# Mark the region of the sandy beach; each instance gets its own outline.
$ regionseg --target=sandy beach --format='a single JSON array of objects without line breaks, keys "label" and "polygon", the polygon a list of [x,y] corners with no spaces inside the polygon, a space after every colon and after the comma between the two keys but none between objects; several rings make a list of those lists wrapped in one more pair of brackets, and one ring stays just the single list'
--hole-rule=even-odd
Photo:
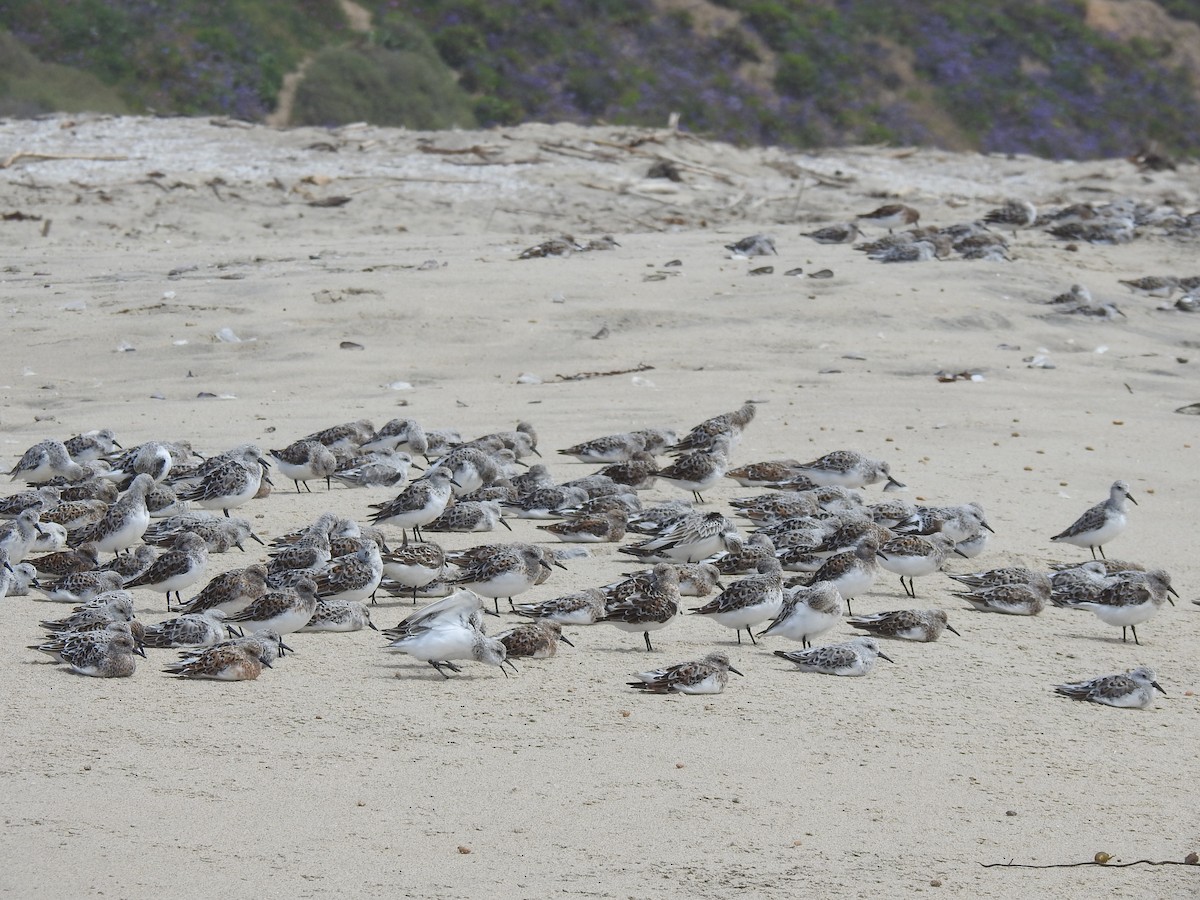
[{"label": "sandy beach", "polygon": [[[862,679],[805,675],[770,652],[799,646],[776,638],[738,647],[729,629],[686,615],[644,642],[605,624],[565,629],[575,644],[552,659],[519,661],[513,678],[477,664],[447,681],[423,664],[386,652],[377,632],[291,635],[295,651],[253,683],[176,681],[160,670],[176,653],[153,649],[129,680],[81,678],[26,647],[67,607],[24,596],[0,600],[3,822],[0,891],[9,896],[192,897],[233,890],[269,897],[732,897],[1191,897],[1200,889],[1200,867],[982,868],[981,863],[1177,860],[1200,847],[1200,820],[1186,770],[1200,734],[1199,566],[1190,538],[1198,494],[1196,418],[1175,411],[1200,400],[1200,316],[1127,291],[1119,279],[1200,273],[1197,240],[1147,225],[1126,245],[1070,244],[1033,228],[1009,236],[1011,259],[880,264],[847,245],[820,245],[801,234],[898,201],[919,209],[923,226],[970,222],[1014,196],[1046,209],[1125,198],[1193,213],[1200,204],[1200,167],[1145,174],[1125,160],[1064,163],[915,149],[851,148],[804,154],[726,146],[667,131],[537,125],[493,131],[426,133],[368,127],[280,130],[220,120],[79,118],[0,122],[0,311],[8,323],[0,418],[5,472],[36,442],[111,427],[123,445],[184,438],[208,455],[250,440],[269,450],[341,421],[405,417],[472,437],[530,421],[557,481],[595,470],[553,451],[602,434],[657,425],[680,431],[753,398],[760,408],[733,455],[736,464],[853,449],[887,461],[911,502],[982,504],[996,533],[982,557],[947,561],[947,572],[1089,559],[1089,551],[1048,540],[1124,478],[1138,503],[1108,555],[1167,570],[1181,598],[1139,629],[1140,647],[1087,612],[1052,608],[1030,619],[973,612],[943,574],[918,578],[913,602],[887,572],[854,612],[940,606],[960,633],[929,644],[891,641],[874,673]],[[296,491],[279,476],[272,495],[239,509],[265,541],[332,511],[362,520],[395,489]],[[629,674],[694,658],[723,649],[744,674],[716,697],[647,697],[625,687]],[[1118,710],[1055,696],[1052,686],[1141,665],[1153,666],[1166,693],[1151,710]],[[532,602],[614,581],[633,567],[603,543],[521,597]],[[1062,314],[1046,302],[1078,282],[1125,314],[1115,319]],[[560,258],[518,259],[523,249],[567,233],[582,241],[611,234],[618,247]],[[529,520],[511,519],[513,533],[437,535],[448,549],[497,540],[552,541]],[[756,232],[773,236],[778,256],[734,259],[724,246]],[[210,574],[266,558],[256,546],[211,558]],[[728,480],[704,494],[708,510],[756,492]],[[408,600],[384,599],[371,615],[385,629],[413,610]],[[137,589],[139,618],[166,619],[161,593]],[[641,496],[645,505],[685,495],[662,481]],[[664,160],[683,180],[646,177]],[[822,643],[858,633],[841,624]]]}]

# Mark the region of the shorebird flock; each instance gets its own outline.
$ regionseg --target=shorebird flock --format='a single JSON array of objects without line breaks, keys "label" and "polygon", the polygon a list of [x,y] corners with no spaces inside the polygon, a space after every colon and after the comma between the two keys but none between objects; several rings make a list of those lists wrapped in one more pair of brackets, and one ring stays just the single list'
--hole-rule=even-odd
[{"label": "shorebird flock", "polygon": [[[560,483],[541,459],[538,432],[531,423],[469,439],[452,430],[430,430],[413,419],[395,419],[378,428],[364,420],[336,425],[272,450],[247,443],[207,457],[185,442],[151,441],[125,450],[108,429],[30,446],[8,474],[26,487],[0,500],[0,595],[72,604],[69,614],[41,621],[47,635],[29,647],[89,677],[129,677],[149,652],[176,648],[180,657],[160,668],[174,677],[252,681],[287,655],[295,632],[378,630],[371,614],[398,607],[411,613],[381,632],[381,649],[427,664],[447,680],[471,662],[514,671],[513,658],[553,658],[561,645],[628,642],[604,625],[637,637],[653,653],[684,614],[710,620],[716,649],[700,658],[635,673],[630,686],[647,693],[713,694],[760,664],[828,675],[867,676],[892,642],[933,643],[949,632],[964,640],[944,608],[909,607],[853,616],[850,602],[896,579],[911,602],[950,560],[981,556],[994,532],[979,501],[936,507],[906,501],[887,461],[836,448],[813,460],[777,459],[735,465],[733,455],[759,406],[751,401],[682,432],[659,426],[609,434],[558,451],[558,455],[599,469]],[[1089,611],[1140,646],[1138,631],[1176,594],[1166,571],[1108,558],[1104,551],[1128,526],[1129,485],[1116,480],[1106,498],[1047,540],[1088,550],[1092,558],[1041,570],[1012,566],[949,574],[963,610],[1029,617],[1060,609]],[[237,512],[280,491],[312,492],[313,481],[336,508],[266,543]],[[1124,707],[1148,707],[1158,686],[1154,672],[1140,665],[1131,671],[1057,685],[1059,695]],[[605,583],[531,602],[523,596],[602,542],[617,545],[614,556],[630,564]],[[437,533],[515,532],[514,523],[533,540],[485,542],[452,552],[436,542]],[[213,556],[254,547],[263,544],[261,561],[211,574]],[[162,595],[168,618],[146,623],[135,614],[137,592]],[[720,510],[704,493],[731,480],[748,491]],[[813,642],[842,622],[865,633],[848,641],[813,647]],[[679,495],[666,503],[644,504],[640,495],[661,480]],[[768,650],[781,638],[800,647]],[[396,677],[418,677],[409,665]]]}]

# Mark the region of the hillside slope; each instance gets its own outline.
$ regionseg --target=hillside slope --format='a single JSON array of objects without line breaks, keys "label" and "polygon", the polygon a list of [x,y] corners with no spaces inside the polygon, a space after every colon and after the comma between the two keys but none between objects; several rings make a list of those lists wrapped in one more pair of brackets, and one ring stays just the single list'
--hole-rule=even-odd
[{"label": "hillside slope", "polygon": [[10,0],[0,6],[0,24],[42,60],[82,69],[112,90],[131,110],[176,114],[220,113],[262,121],[275,109],[286,74],[294,70],[297,100],[289,123],[338,124],[358,119],[419,128],[504,124],[533,120],[661,125],[677,113],[682,128],[737,142],[802,146],[883,142],[1079,158],[1128,155],[1149,144],[1174,154],[1193,154],[1200,143],[1200,7],[1185,0],[999,0],[982,6],[957,0],[911,0],[901,6],[887,0],[592,0],[412,0],[401,13],[391,0],[362,0],[372,25],[367,33],[351,28],[340,5],[312,0],[229,0],[222,22],[214,24],[199,0],[182,0],[167,11],[129,0],[88,0],[56,5]]}]

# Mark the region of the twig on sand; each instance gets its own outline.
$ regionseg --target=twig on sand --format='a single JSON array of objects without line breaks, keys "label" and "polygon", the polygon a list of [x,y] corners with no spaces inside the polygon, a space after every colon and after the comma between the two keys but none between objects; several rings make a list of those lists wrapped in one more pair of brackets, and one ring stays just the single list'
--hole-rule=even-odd
[{"label": "twig on sand", "polygon": [[654,366],[642,363],[635,367],[631,368],[600,372],[583,372],[565,376],[560,374],[555,376],[555,381],[559,382],[585,380],[595,378],[642,372],[654,369]]},{"label": "twig on sand", "polygon": [[130,157],[122,155],[89,155],[40,153],[28,151],[19,151],[0,161],[0,169],[6,169],[11,167],[19,161],[24,160],[40,161],[65,160],[110,161],[127,161]]},{"label": "twig on sand", "polygon": [[1000,867],[1007,868],[1050,869],[1092,866],[1107,868],[1123,868],[1138,865],[1164,866],[1169,865],[1194,866],[1200,865],[1200,855],[1194,852],[1190,853],[1182,860],[1152,860],[1144,859],[1127,862],[1112,862],[1108,854],[1100,852],[1091,860],[1069,863],[1045,864],[1019,864],[1011,861],[998,863],[979,863],[984,868]]}]

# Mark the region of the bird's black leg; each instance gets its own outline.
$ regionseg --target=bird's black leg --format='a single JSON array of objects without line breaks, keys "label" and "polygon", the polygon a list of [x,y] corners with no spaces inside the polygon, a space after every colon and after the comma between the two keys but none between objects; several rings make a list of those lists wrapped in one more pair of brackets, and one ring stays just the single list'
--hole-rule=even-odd
[{"label": "bird's black leg", "polygon": [[644,632],[644,636],[646,647],[648,652],[652,652],[653,649],[651,643],[649,636],[649,631]]}]

